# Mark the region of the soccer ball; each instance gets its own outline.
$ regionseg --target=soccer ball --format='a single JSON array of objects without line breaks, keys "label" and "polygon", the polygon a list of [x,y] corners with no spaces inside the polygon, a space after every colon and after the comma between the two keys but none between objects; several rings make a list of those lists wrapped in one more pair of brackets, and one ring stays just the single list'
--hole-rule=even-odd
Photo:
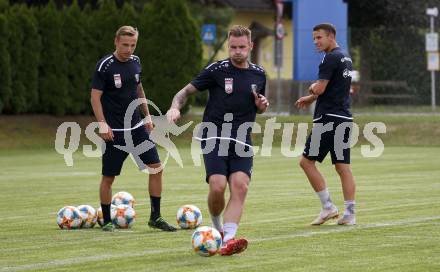
[{"label": "soccer ball", "polygon": [[131,206],[127,205],[118,205],[115,210],[115,216],[113,220],[112,220],[114,225],[119,228],[130,228],[133,224],[135,221],[136,214],[134,209]]},{"label": "soccer ball", "polygon": [[121,192],[116,193],[112,198],[112,204],[117,206],[121,204],[128,205],[132,207],[133,209],[135,201],[135,200],[133,196],[130,193],[121,191]]},{"label": "soccer ball", "polygon": [[222,238],[220,233],[215,229],[207,226],[203,226],[196,229],[192,236],[192,247],[195,252],[201,256],[208,257],[215,255],[220,249],[222,244]]},{"label": "soccer ball", "polygon": [[192,229],[198,227],[202,222],[202,214],[199,208],[193,205],[184,205],[178,209],[177,216],[176,215],[178,225],[183,229]]},{"label": "soccer ball", "polygon": [[75,229],[81,227],[82,221],[82,217],[80,212],[77,207],[71,206],[65,206],[58,211],[57,216],[57,222],[58,226],[62,229]]},{"label": "soccer ball", "polygon": [[97,213],[95,209],[91,206],[89,205],[81,205],[77,207],[81,214],[83,222],[81,226],[83,228],[93,228],[97,221]]},{"label": "soccer ball", "polygon": [[[102,209],[100,206],[97,210],[97,220],[98,224],[102,227],[104,223],[103,212],[102,214]],[[111,205],[111,210],[110,208],[111,213],[110,215],[111,217],[112,222],[114,218],[115,218],[116,212],[116,207],[115,205]]]}]

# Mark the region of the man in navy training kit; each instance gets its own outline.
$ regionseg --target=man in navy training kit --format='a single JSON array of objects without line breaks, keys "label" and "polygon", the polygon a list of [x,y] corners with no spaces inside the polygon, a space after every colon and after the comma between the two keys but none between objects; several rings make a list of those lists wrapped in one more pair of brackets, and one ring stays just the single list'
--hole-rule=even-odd
[{"label": "man in navy training kit", "polygon": [[313,121],[314,127],[306,142],[305,149],[300,164],[314,190],[319,197],[322,205],[321,211],[317,218],[310,224],[315,225],[320,225],[331,219],[339,217],[338,208],[333,204],[324,178],[315,165],[316,161],[322,162],[330,151],[332,163],[340,178],[343,191],[345,208],[343,216],[336,222],[340,225],[356,225],[355,212],[355,181],[351,170],[349,141],[351,133],[353,119],[349,109],[349,96],[351,81],[352,61],[350,57],[340,49],[336,41],[336,28],[331,24],[325,23],[316,25],[313,29],[313,40],[318,51],[326,53],[319,67],[319,79],[309,87],[310,95],[299,98],[296,102],[298,109],[306,108],[316,100],[316,104]]},{"label": "man in navy training kit", "polygon": [[[266,78],[264,70],[260,67],[249,62],[248,58],[252,49],[251,32],[248,28],[241,26],[234,26],[229,30],[228,37],[229,58],[209,65],[191,82],[175,95],[170,108],[167,113],[168,121],[173,122],[180,118],[180,110],[186,102],[188,96],[198,91],[209,90],[209,98],[203,116],[203,124],[213,124],[216,129],[214,137],[208,137],[208,131],[204,129],[201,141],[202,150],[208,145],[213,147],[212,151],[203,155],[206,173],[206,180],[209,184],[208,205],[213,226],[223,235],[223,245],[220,251],[220,255],[230,255],[239,253],[245,250],[248,244],[246,238],[235,239],[236,234],[243,209],[252,171],[253,155],[251,148],[251,124],[255,123],[256,113],[264,113],[269,104],[264,96],[265,92]],[[225,209],[225,190],[229,183],[230,196]],[[249,155],[239,154],[243,150]]]},{"label": "man in navy training kit", "polygon": [[[114,42],[116,48],[114,52],[104,57],[98,62],[92,79],[91,102],[94,114],[99,124],[99,132],[105,143],[105,151],[102,157],[102,178],[100,186],[100,199],[104,222],[102,231],[113,231],[114,227],[111,221],[110,209],[112,193],[111,188],[116,176],[120,175],[123,163],[127,157],[128,153],[115,147],[115,145],[125,146],[124,132],[130,136],[135,147],[145,141],[150,141],[149,134],[153,127],[147,104],[142,101],[141,108],[147,120],[144,125],[138,108],[135,109],[131,119],[131,124],[124,124],[124,117],[131,102],[139,98],[145,99],[144,91],[140,80],[141,66],[139,57],[133,55],[137,43],[138,35],[138,30],[130,26],[122,26],[117,30]],[[160,160],[155,145],[148,150],[138,156],[136,161],[140,170],[148,168],[150,172],[149,177],[149,191],[151,206],[151,214],[148,223],[149,227],[160,229],[164,231],[176,231],[176,228],[170,225],[160,216],[160,204],[162,188],[162,169]],[[129,152],[134,154],[135,149]]]}]

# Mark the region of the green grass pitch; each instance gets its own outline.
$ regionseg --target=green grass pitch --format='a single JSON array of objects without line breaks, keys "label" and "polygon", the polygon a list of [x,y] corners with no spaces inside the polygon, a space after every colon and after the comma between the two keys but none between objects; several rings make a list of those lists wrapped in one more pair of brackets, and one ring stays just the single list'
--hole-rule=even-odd
[{"label": "green grass pitch", "polygon": [[[215,256],[210,258],[200,257],[191,251],[190,240],[192,231],[188,230],[169,233],[149,229],[146,224],[149,208],[146,185],[146,175],[139,172],[131,161],[127,160],[122,174],[115,182],[113,192],[125,190],[133,194],[137,201],[135,207],[138,217],[133,229],[104,234],[99,228],[69,231],[59,229],[56,223],[56,211],[66,205],[89,204],[98,208],[98,187],[100,176],[100,158],[86,158],[79,152],[75,153],[73,167],[66,166],[61,155],[52,150],[39,150],[2,152],[0,156],[0,271],[257,271],[440,271],[440,147],[385,147],[385,153],[380,158],[363,158],[358,147],[352,151],[353,170],[357,183],[357,225],[350,227],[334,225],[334,221],[319,227],[308,225],[319,211],[319,202],[297,164],[298,158],[286,158],[280,155],[280,149],[274,149],[272,158],[256,156],[253,177],[238,235],[247,237],[250,243],[247,251],[239,255],[228,257]],[[204,181],[204,167],[193,167],[189,149],[180,148],[185,168],[180,168],[172,159],[165,168],[162,215],[175,224],[176,211],[182,204],[196,204],[202,211],[205,225],[211,225],[206,202],[208,188]],[[328,159],[320,167],[327,179],[332,197],[342,211],[343,205],[340,183]]]}]

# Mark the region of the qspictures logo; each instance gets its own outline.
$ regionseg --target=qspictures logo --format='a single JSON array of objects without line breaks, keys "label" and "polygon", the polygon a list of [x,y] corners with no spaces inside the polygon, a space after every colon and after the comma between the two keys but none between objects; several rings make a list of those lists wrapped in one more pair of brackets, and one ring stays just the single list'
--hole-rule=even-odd
[{"label": "qspictures logo", "polygon": [[[209,122],[202,122],[195,125],[192,130],[191,155],[193,166],[202,166],[202,155],[212,152],[219,152],[219,156],[225,155],[231,143],[235,143],[234,150],[238,156],[247,157],[258,155],[262,157],[272,157],[272,148],[280,148],[281,155],[287,158],[292,158],[302,156],[310,124],[306,123],[298,123],[278,122],[276,117],[267,119],[262,127],[258,122],[244,122],[236,129],[232,129],[233,116],[230,112],[224,115],[224,122],[220,125]],[[162,170],[170,158],[174,159],[181,168],[185,166],[178,148],[171,139],[171,135],[177,137],[189,129],[194,122],[190,121],[182,125],[168,122],[166,117],[152,101],[140,98],[133,101],[129,106],[124,117],[124,129],[117,129],[123,132],[125,145],[114,145],[119,149],[132,155],[134,162],[141,162],[139,155],[155,147],[160,146],[166,151],[166,156],[162,161],[162,167],[158,169],[146,168],[149,173]],[[323,133],[334,131],[334,151],[337,157],[342,156],[344,150],[353,147],[358,143],[361,132],[367,143],[360,146],[360,152],[363,157],[378,157],[382,155],[385,149],[383,141],[377,134],[386,134],[386,125],[381,122],[374,122],[366,123],[361,130],[360,126],[353,122],[344,122],[337,125],[331,122],[326,124],[314,123],[312,128],[311,149],[309,155],[317,154],[321,143],[321,137]],[[62,155],[67,166],[72,167],[74,163],[73,154],[78,151],[82,130],[79,124],[75,122],[64,122],[57,129],[55,144],[55,151]],[[160,114],[151,117],[155,127],[150,134],[151,141],[147,140],[137,145],[133,143],[131,131],[136,128],[131,127],[133,114],[138,106],[142,103],[146,103]],[[99,127],[99,122],[92,122],[85,129],[85,135],[93,145],[84,145],[81,150],[86,157],[101,157],[105,152],[105,145],[98,133]],[[262,134],[262,145],[252,145],[248,142],[249,130],[253,135]],[[282,130],[281,137],[281,142],[278,146],[274,146],[275,130]],[[296,140],[292,139],[296,129]],[[136,127],[144,125],[139,123]],[[348,131],[350,136],[346,137]]]}]

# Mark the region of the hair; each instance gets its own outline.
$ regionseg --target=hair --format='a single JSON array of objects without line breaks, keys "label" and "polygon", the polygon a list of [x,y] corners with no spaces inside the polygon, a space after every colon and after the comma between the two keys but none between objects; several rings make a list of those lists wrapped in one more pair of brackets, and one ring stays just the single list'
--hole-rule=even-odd
[{"label": "hair", "polygon": [[336,29],[334,25],[330,23],[322,23],[315,26],[314,25],[313,31],[324,30],[327,34],[332,33],[336,38]]},{"label": "hair", "polygon": [[138,30],[135,28],[131,26],[121,26],[116,32],[115,37],[118,38],[122,36],[131,36],[129,37],[137,36],[138,34]]},{"label": "hair", "polygon": [[236,25],[232,26],[228,33],[228,41],[231,36],[235,37],[239,37],[246,36],[248,39],[250,43],[251,40],[251,31],[249,28],[239,25]]}]

